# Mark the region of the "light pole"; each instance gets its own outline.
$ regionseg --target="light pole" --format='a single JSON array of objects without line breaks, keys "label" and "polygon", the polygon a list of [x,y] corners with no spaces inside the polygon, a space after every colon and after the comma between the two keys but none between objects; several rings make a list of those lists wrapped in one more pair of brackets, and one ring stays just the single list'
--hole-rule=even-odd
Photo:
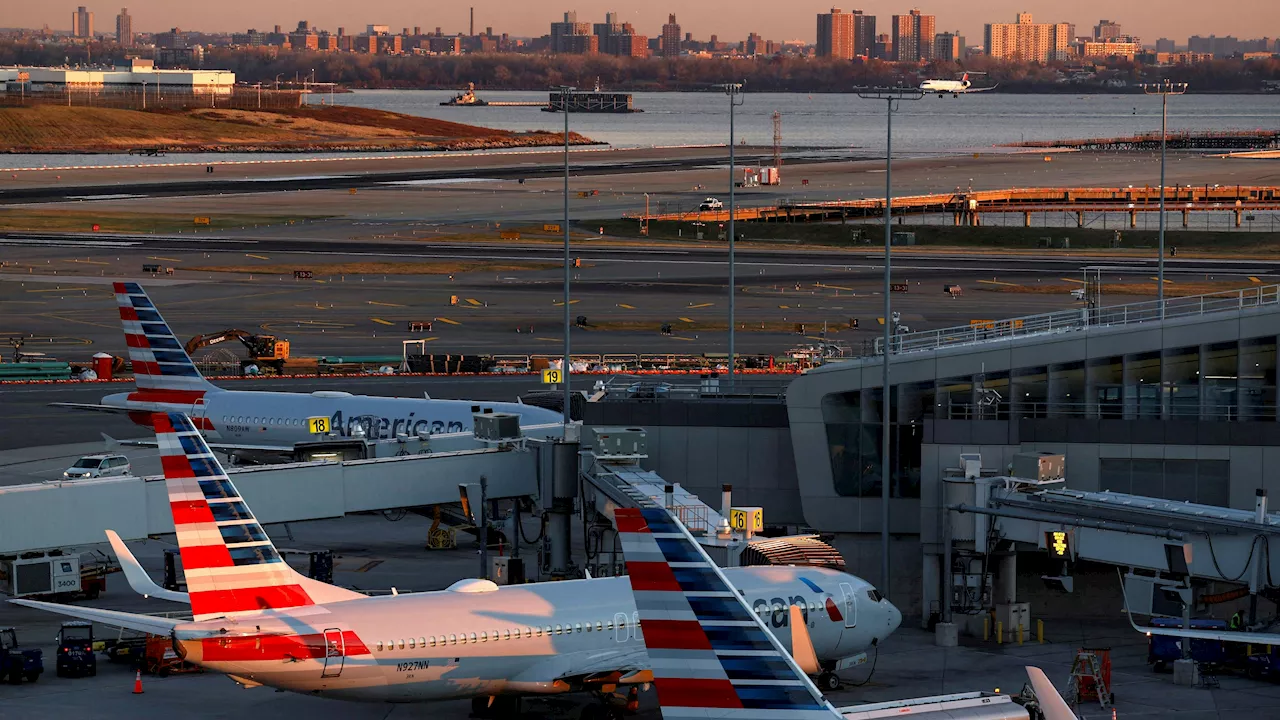
[{"label": "light pole", "polygon": [[1186,94],[1188,83],[1174,83],[1166,78],[1162,83],[1146,84],[1140,85],[1146,95],[1160,95],[1162,100],[1161,162],[1160,179],[1160,189],[1159,250],[1157,284],[1159,316],[1162,320],[1165,316],[1164,288],[1165,226],[1166,228],[1165,207],[1166,192],[1165,188],[1167,133],[1167,105],[1169,96]]},{"label": "light pole", "polygon": [[886,101],[887,117],[886,171],[884,259],[883,302],[882,395],[881,492],[881,530],[882,548],[881,571],[882,584],[880,590],[888,598],[890,594],[889,531],[890,475],[891,470],[890,451],[891,412],[890,371],[892,321],[890,292],[892,220],[891,205],[892,114],[901,100],[920,100],[925,93],[915,88],[865,88],[854,90],[860,98]]},{"label": "light pole", "polygon": [[571,355],[570,334],[570,276],[571,272],[569,218],[569,94],[577,89],[573,86],[556,86],[561,95],[562,109],[564,116],[564,203],[563,228],[563,255],[564,269],[563,302],[564,309],[563,324],[564,337],[562,377],[564,385],[564,398],[563,419],[566,427],[571,421],[570,359]]},{"label": "light pole", "polygon": [[743,105],[746,99],[740,97],[743,87],[743,83],[727,83],[717,86],[725,92],[729,99],[730,119],[729,148],[729,212],[728,231],[729,279],[728,317],[729,317],[727,378],[730,391],[734,389],[736,359],[735,350],[735,300],[736,290],[735,239],[735,219],[736,209],[735,186],[735,107]]}]

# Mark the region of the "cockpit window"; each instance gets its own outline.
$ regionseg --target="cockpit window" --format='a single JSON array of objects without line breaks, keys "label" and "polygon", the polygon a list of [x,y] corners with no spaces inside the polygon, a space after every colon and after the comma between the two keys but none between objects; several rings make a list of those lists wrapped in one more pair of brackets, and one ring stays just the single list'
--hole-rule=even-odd
[{"label": "cockpit window", "polygon": [[878,603],[883,599],[882,595],[876,589],[872,588],[867,591],[869,598],[874,602]]}]

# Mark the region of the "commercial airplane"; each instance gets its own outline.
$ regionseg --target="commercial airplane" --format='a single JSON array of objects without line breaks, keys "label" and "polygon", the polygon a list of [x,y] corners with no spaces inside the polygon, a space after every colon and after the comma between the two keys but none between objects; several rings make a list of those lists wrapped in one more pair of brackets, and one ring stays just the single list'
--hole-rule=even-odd
[{"label": "commercial airplane", "polygon": [[961,94],[983,92],[991,90],[998,86],[979,88],[972,87],[972,82],[969,78],[969,73],[964,73],[960,80],[929,79],[921,83],[919,89],[928,93],[936,93],[940,98],[947,94],[957,97]]},{"label": "commercial airplane", "polygon": [[[472,698],[477,711],[514,712],[521,696],[597,690],[652,681],[642,624],[627,578],[603,578],[499,587],[488,580],[464,579],[444,591],[369,597],[301,576],[285,563],[190,420],[183,413],[156,413],[148,420],[156,432],[176,534],[189,592],[159,596],[190,602],[193,621],[26,600],[11,602],[83,619],[171,637],[175,651],[185,659],[250,687],[261,685],[344,700],[402,702]],[[725,569],[761,621],[782,629],[799,616],[817,663],[828,668],[877,644],[898,628],[902,614],[865,581],[842,572],[813,567],[750,567]],[[130,585],[147,595],[154,583],[122,556]]]},{"label": "commercial airplane", "polygon": [[[115,282],[114,289],[137,388],[135,392],[107,395],[100,404],[57,403],[53,405],[76,409],[129,414],[136,424],[147,425],[153,412],[186,412],[209,440],[211,447],[239,458],[290,457],[299,443],[362,437],[372,440],[473,430],[473,413],[495,412],[519,414],[522,425],[560,423],[561,413],[522,403],[382,397],[327,390],[308,393],[224,390],[209,383],[201,374],[143,289],[135,282]],[[325,419],[324,434],[313,433],[309,419]]]},{"label": "commercial airplane", "polygon": [[[1008,696],[965,693],[835,709],[810,679],[815,654],[799,606],[789,607],[794,620],[788,648],[755,612],[725,570],[719,569],[683,525],[665,507],[617,508],[615,520],[662,714],[665,720],[860,720],[906,717],[933,720],[961,718],[1028,718],[1030,714]],[[1040,711],[1047,720],[1078,720],[1040,668],[1026,667]]]}]

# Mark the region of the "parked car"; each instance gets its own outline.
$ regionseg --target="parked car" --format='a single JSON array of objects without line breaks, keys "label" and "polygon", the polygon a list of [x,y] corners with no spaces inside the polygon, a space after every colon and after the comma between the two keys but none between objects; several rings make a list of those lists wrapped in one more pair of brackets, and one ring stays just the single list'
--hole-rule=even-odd
[{"label": "parked car", "polygon": [[69,468],[63,472],[63,478],[69,480],[98,478],[105,477],[127,476],[131,474],[131,466],[127,457],[117,454],[100,454],[81,457]]},{"label": "parked car", "polygon": [[699,210],[707,211],[714,210],[722,210],[724,206],[722,201],[713,197],[706,197],[699,206]]}]

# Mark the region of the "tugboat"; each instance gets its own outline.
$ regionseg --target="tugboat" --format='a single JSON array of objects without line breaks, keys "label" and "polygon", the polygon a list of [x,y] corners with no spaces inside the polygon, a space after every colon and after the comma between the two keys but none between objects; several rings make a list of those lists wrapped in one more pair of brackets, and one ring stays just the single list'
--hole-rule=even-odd
[{"label": "tugboat", "polygon": [[487,102],[478,98],[474,93],[474,83],[469,83],[466,90],[456,95],[448,101],[439,104],[443,106],[472,106],[477,107],[488,106]]}]

